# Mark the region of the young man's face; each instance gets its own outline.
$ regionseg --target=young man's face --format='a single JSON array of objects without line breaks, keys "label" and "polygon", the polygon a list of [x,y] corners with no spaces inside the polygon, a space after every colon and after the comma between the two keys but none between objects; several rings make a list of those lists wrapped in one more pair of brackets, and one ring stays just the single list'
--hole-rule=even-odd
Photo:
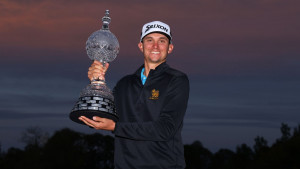
[{"label": "young man's face", "polygon": [[172,52],[173,48],[173,44],[169,44],[169,40],[165,35],[158,33],[151,33],[143,38],[143,42],[140,42],[138,45],[139,49],[143,52],[144,56],[146,62],[149,63],[159,64],[165,61],[168,54]]}]

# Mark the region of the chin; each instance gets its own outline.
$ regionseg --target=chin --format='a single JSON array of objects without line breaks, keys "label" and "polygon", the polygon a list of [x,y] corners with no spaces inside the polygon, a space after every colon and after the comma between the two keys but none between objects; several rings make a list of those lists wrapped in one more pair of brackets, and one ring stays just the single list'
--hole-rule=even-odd
[{"label": "chin", "polygon": [[158,63],[162,61],[159,59],[150,59],[149,61],[153,63]]}]

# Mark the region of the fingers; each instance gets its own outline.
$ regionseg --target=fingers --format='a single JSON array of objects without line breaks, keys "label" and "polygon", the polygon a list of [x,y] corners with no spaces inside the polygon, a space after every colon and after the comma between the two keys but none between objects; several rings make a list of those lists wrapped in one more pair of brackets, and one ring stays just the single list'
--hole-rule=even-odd
[{"label": "fingers", "polygon": [[80,120],[82,121],[87,125],[96,129],[100,129],[105,130],[113,131],[115,127],[115,122],[113,120],[109,119],[103,118],[96,116],[93,117],[93,120],[90,119],[84,116],[80,116],[79,119]]},{"label": "fingers", "polygon": [[105,119],[106,118],[102,118],[97,116],[93,116],[93,120],[97,122],[103,122]]},{"label": "fingers", "polygon": [[104,64],[99,61],[95,60],[94,61],[90,67],[89,66],[88,73],[88,77],[91,81],[95,79],[105,80],[104,79],[104,77],[107,70],[109,66],[108,62],[103,65]]},{"label": "fingers", "polygon": [[98,66],[103,67],[107,69],[109,67],[109,63],[105,63],[103,66],[103,63],[99,61],[95,60],[94,61],[92,65],[93,66]]},{"label": "fingers", "polygon": [[102,124],[105,119],[106,118],[103,118],[95,116],[94,115],[93,120],[90,119],[84,116],[80,116],[79,119],[80,120],[82,121],[87,125],[96,129],[102,129],[101,126],[101,122]]},{"label": "fingers", "polygon": [[105,65],[104,65],[106,69],[107,70],[109,66],[109,63],[105,63]]},{"label": "fingers", "polygon": [[105,73],[103,69],[99,68],[90,67],[88,73],[88,78],[92,81],[94,79],[104,79]]},{"label": "fingers", "polygon": [[92,120],[91,120],[88,118],[84,116],[80,116],[79,119],[80,120],[82,121],[87,125],[91,127],[95,128],[96,122],[95,122]]}]

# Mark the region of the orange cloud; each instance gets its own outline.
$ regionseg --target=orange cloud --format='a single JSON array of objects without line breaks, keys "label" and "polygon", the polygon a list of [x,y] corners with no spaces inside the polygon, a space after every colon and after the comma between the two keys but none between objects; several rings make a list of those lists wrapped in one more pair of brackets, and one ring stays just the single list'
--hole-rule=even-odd
[{"label": "orange cloud", "polygon": [[[112,32],[118,37],[121,46],[120,55],[127,59],[137,58],[140,54],[137,48],[142,25],[146,22],[157,20],[165,21],[170,25],[174,36],[175,51],[173,59],[178,61],[178,65],[190,68],[201,63],[208,65],[216,64],[220,67],[233,62],[240,66],[244,66],[254,62],[279,64],[288,52],[300,53],[295,44],[299,43],[300,36],[298,32],[300,13],[297,8],[300,3],[292,0],[258,0],[248,1],[230,0],[226,1],[222,0],[212,1],[206,0],[183,2],[179,0],[153,1],[145,1],[135,0],[130,2],[121,0],[101,2],[94,0],[64,0],[60,1],[42,0],[5,0],[0,2],[0,41],[2,48],[20,47],[29,50],[38,49],[48,51],[57,51],[69,53],[84,53],[85,42],[91,33],[101,28],[101,19],[106,9],[110,9],[112,20],[110,27]],[[179,61],[184,55],[186,65]],[[78,55],[74,56],[65,55],[62,57],[83,57]]]}]

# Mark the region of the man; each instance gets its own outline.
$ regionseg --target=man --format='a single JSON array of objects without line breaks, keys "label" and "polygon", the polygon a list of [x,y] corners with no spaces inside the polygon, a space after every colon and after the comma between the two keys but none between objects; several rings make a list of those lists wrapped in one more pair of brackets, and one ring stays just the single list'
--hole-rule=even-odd
[{"label": "man", "polygon": [[[181,135],[183,120],[187,105],[189,94],[189,82],[187,76],[183,73],[177,70],[170,68],[166,63],[167,55],[173,51],[172,36],[168,25],[159,21],[154,21],[144,25],[142,29],[141,39],[137,46],[144,55],[144,64],[133,74],[126,76],[119,81],[114,89],[114,94],[116,107],[116,111],[119,116],[119,121],[115,123],[114,121],[105,118],[95,117],[91,120],[83,116],[79,118],[88,125],[96,129],[109,130],[115,134],[115,157],[114,161],[116,169],[180,169],[185,168],[184,152]],[[102,78],[108,66],[103,67],[100,62],[95,61],[89,69],[88,75],[91,80],[95,78]]]}]

